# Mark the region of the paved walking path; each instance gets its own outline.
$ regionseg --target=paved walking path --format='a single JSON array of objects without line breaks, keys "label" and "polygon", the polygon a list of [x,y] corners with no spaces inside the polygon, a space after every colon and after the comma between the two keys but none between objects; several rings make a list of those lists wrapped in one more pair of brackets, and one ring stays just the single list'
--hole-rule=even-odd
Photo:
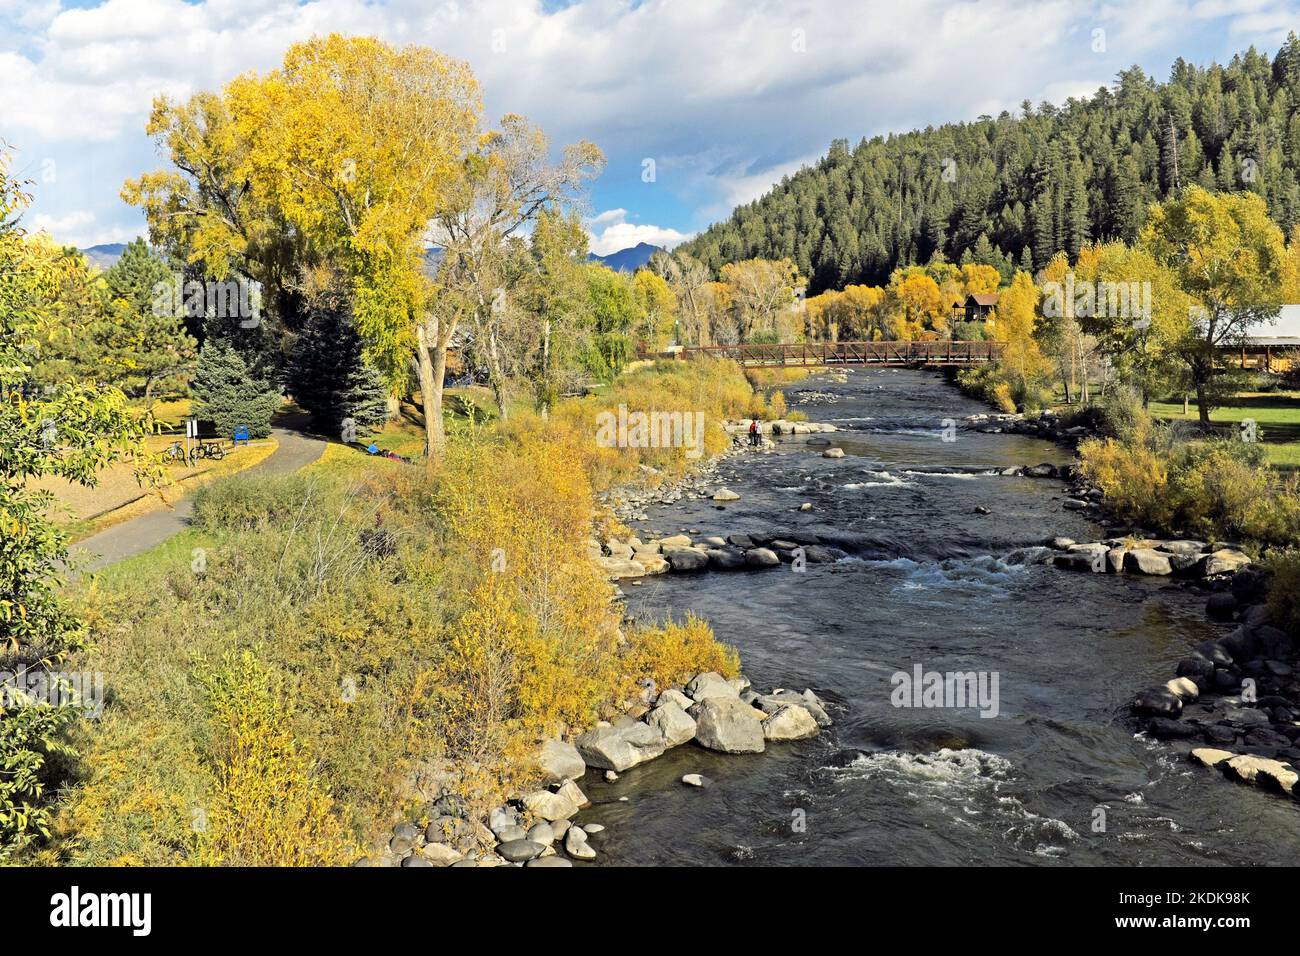
[{"label": "paved walking path", "polygon": [[[186,496],[172,507],[149,512],[100,532],[73,545],[71,551],[82,559],[77,566],[80,573],[92,572],[149,550],[189,527],[193,510],[192,496]],[[292,473],[317,460],[327,444],[324,440],[306,435],[294,426],[301,423],[298,416],[285,415],[278,418],[271,431],[278,442],[278,448],[263,461],[237,474],[268,476]]]}]

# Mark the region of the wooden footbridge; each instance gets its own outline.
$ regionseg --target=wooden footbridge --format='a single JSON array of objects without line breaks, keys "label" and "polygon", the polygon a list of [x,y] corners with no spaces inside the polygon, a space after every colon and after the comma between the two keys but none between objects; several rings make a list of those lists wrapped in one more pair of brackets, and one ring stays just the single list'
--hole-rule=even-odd
[{"label": "wooden footbridge", "polygon": [[1003,344],[989,341],[848,341],[769,344],[750,343],[727,345],[684,347],[675,351],[676,357],[687,360],[707,356],[733,360],[746,367],[880,366],[887,367],[952,366],[967,367],[999,360]]}]

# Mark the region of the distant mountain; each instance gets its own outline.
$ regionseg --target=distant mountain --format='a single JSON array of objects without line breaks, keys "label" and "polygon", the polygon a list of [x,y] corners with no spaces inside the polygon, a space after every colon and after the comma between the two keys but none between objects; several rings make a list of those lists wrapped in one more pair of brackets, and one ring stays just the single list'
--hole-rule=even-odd
[{"label": "distant mountain", "polygon": [[636,246],[617,251],[605,256],[589,254],[588,262],[598,262],[615,271],[624,272],[633,272],[647,264],[652,255],[656,252],[663,251],[660,247],[640,241]]},{"label": "distant mountain", "polygon": [[106,270],[116,263],[121,256],[126,246],[122,243],[105,243],[85,248],[80,250],[91,264],[97,266],[102,270]]}]

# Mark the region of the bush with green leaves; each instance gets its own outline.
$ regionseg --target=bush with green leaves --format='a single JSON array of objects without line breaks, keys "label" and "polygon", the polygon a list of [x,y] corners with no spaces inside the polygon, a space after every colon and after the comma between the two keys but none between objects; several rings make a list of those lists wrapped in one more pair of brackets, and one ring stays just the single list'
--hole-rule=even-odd
[{"label": "bush with green leaves", "polygon": [[[84,626],[62,600],[59,570],[68,558],[67,538],[49,518],[52,496],[31,486],[45,476],[93,486],[97,472],[108,463],[138,455],[146,424],[131,414],[121,392],[70,379],[34,389],[33,362],[39,330],[50,327],[49,285],[69,276],[52,276],[49,270],[60,268],[25,237],[17,222],[28,198],[8,173],[8,157],[0,152],[0,672],[52,671],[84,640]],[[49,832],[48,793],[59,781],[50,756],[68,751],[64,733],[77,714],[71,707],[52,706],[0,689],[0,860]]]}]

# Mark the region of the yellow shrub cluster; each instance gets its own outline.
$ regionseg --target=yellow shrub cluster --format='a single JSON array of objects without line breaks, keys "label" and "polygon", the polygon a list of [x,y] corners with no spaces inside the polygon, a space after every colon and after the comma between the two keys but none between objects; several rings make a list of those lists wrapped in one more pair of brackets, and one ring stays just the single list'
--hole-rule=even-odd
[{"label": "yellow shrub cluster", "polygon": [[205,865],[271,866],[322,866],[346,864],[356,857],[356,851],[334,811],[332,799],[314,774],[314,761],[293,736],[293,696],[280,676],[246,651],[196,675],[209,696],[215,785],[208,807],[196,808],[192,826],[197,846],[196,862]]},{"label": "yellow shrub cluster", "polygon": [[633,634],[628,656],[629,671],[653,679],[658,689],[682,683],[702,671],[714,671],[725,677],[735,676],[739,671],[739,659],[734,649],[721,644],[716,640],[708,623],[692,614],[682,623],[671,622],[658,626],[638,629]]}]

